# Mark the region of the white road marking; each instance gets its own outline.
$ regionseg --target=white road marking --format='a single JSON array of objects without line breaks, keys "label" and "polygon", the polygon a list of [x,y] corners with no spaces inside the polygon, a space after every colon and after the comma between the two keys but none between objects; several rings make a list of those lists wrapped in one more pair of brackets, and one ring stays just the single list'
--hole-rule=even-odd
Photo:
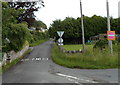
[{"label": "white road marking", "polygon": [[[70,75],[65,75],[66,74],[56,73],[58,75],[63,77],[66,77],[67,79],[71,81],[75,81],[75,83],[78,83],[78,81],[75,81],[75,80],[81,80],[81,81],[84,81],[89,83],[99,83],[91,80],[83,79],[82,78],[77,78],[78,77],[70,76]],[[74,79],[74,80],[73,80]]]},{"label": "white road marking", "polygon": [[45,60],[45,58],[42,58],[42,60]]},{"label": "white road marking", "polygon": [[35,58],[32,58],[32,60],[35,60]]},{"label": "white road marking", "polygon": [[29,60],[35,61],[33,60],[40,61],[45,61],[50,59],[48,58],[33,58],[31,59],[23,59],[20,61],[31,61]]},{"label": "white road marking", "polygon": [[23,59],[20,61],[29,61],[29,59]]},{"label": "white road marking", "polygon": [[45,59],[48,60],[48,58]]},{"label": "white road marking", "polygon": [[36,58],[36,60],[41,60],[41,58]]}]

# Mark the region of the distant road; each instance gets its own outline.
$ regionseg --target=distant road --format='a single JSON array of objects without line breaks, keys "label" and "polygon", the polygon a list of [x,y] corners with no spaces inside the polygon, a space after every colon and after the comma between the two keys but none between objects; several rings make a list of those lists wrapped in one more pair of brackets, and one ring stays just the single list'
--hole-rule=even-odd
[{"label": "distant road", "polygon": [[80,83],[117,83],[118,81],[118,70],[116,69],[97,70],[77,69],[72,69],[63,67],[56,64],[51,60],[51,51],[53,43],[53,41],[48,41],[40,45],[34,47],[32,52],[23,59],[22,58],[21,62],[16,65],[3,74],[3,78],[2,79],[3,83],[77,83],[75,84]]}]

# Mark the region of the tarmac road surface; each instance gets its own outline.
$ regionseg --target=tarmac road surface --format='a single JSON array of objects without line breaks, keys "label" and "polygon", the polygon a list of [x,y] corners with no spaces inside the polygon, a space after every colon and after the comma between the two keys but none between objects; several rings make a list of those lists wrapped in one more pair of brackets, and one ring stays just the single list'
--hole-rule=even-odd
[{"label": "tarmac road surface", "polygon": [[118,69],[113,69],[97,70],[79,69],[72,69],[63,67],[56,64],[51,60],[51,50],[54,42],[52,41],[48,41],[40,45],[33,47],[33,51],[29,54],[16,65],[15,66],[11,68],[6,72],[2,75],[2,82],[5,83],[74,83],[78,84],[83,83],[118,83]]}]

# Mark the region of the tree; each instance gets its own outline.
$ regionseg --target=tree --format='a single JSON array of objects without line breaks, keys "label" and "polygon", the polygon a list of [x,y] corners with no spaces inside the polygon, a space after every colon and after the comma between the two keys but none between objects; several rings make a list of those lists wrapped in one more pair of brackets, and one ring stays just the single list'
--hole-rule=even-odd
[{"label": "tree", "polygon": [[47,29],[47,28],[46,24],[41,21],[34,21],[33,26],[34,27],[38,30],[41,30],[41,28],[46,29]]},{"label": "tree", "polygon": [[21,9],[16,10],[15,8],[11,8],[7,5],[9,4],[5,2],[2,2],[2,16],[3,14],[2,19],[2,25],[4,25],[4,26],[8,24],[9,23],[17,23],[18,22],[17,18],[19,17],[19,15],[25,10]]},{"label": "tree", "polygon": [[120,34],[120,23],[119,25],[120,21],[120,18],[116,19],[111,18],[111,30],[115,30],[116,32],[116,34]]},{"label": "tree", "polygon": [[[2,38],[3,52],[7,52],[12,50],[19,51],[21,49],[22,49],[23,46],[26,40],[29,40],[31,37],[31,35],[28,29],[27,23],[23,22],[25,23],[18,23],[18,20],[16,19],[23,11],[23,9],[20,9],[16,10],[15,8],[11,8],[9,7],[7,2],[2,2]],[[10,42],[6,42],[6,38],[7,40],[7,41],[9,40]]]},{"label": "tree", "polygon": [[[41,0],[37,0],[39,1],[27,2],[9,2],[9,7],[11,8],[15,8],[16,10],[20,9],[24,9],[25,10],[21,13],[17,19],[20,23],[21,22],[26,21],[28,23],[28,27],[32,26],[33,22],[35,21],[35,17],[36,17],[34,14],[35,11],[38,11],[39,8],[44,7],[44,2]],[[38,3],[40,7],[36,7],[36,6]]]},{"label": "tree", "polygon": [[[79,18],[75,19],[71,17],[66,17],[63,21],[59,20],[52,21],[54,22],[52,23],[50,28],[49,29],[49,33],[51,37],[57,37],[57,39],[59,38],[56,32],[59,31],[65,31],[65,32],[63,36],[64,39],[64,43],[70,44],[74,43],[73,44],[83,43],[81,42],[82,40],[81,23],[81,19]],[[93,36],[100,34],[106,34],[107,32],[107,18],[105,17],[98,16],[96,15],[91,16],[93,17],[84,16],[84,25],[85,33],[85,37],[86,43],[92,35]],[[120,27],[119,23],[117,23],[118,19],[115,19],[111,18],[111,29],[116,31],[116,33],[120,33],[120,31],[118,27],[118,26]]]},{"label": "tree", "polygon": [[63,29],[62,28],[61,25],[62,27],[61,20],[56,20],[52,22],[54,23],[52,24],[51,25],[49,29],[49,31],[50,37],[55,38],[53,37],[58,37],[56,32]]}]

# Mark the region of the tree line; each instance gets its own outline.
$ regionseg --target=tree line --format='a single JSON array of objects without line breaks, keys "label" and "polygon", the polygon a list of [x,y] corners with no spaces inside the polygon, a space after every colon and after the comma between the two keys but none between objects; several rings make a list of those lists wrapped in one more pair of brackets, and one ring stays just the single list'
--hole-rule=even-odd
[{"label": "tree line", "polygon": [[[57,33],[57,31],[63,31],[65,32],[63,36],[64,42],[64,43],[71,44],[77,44],[82,43],[82,37],[81,22],[81,18],[78,17],[77,19],[71,17],[67,17],[63,20],[60,20],[60,19],[53,21],[53,22],[50,27],[49,30],[50,37],[56,37],[56,41],[59,37]],[[86,43],[92,35],[93,36],[100,34],[106,34],[107,32],[107,17],[97,16],[98,15],[94,15],[91,17],[86,16],[82,17],[84,18],[84,22],[85,38]],[[120,23],[119,25],[118,20],[120,20],[120,18],[112,18],[111,16],[110,21],[111,19],[110,23],[111,21],[111,30],[115,30],[117,34],[120,34]]]}]

